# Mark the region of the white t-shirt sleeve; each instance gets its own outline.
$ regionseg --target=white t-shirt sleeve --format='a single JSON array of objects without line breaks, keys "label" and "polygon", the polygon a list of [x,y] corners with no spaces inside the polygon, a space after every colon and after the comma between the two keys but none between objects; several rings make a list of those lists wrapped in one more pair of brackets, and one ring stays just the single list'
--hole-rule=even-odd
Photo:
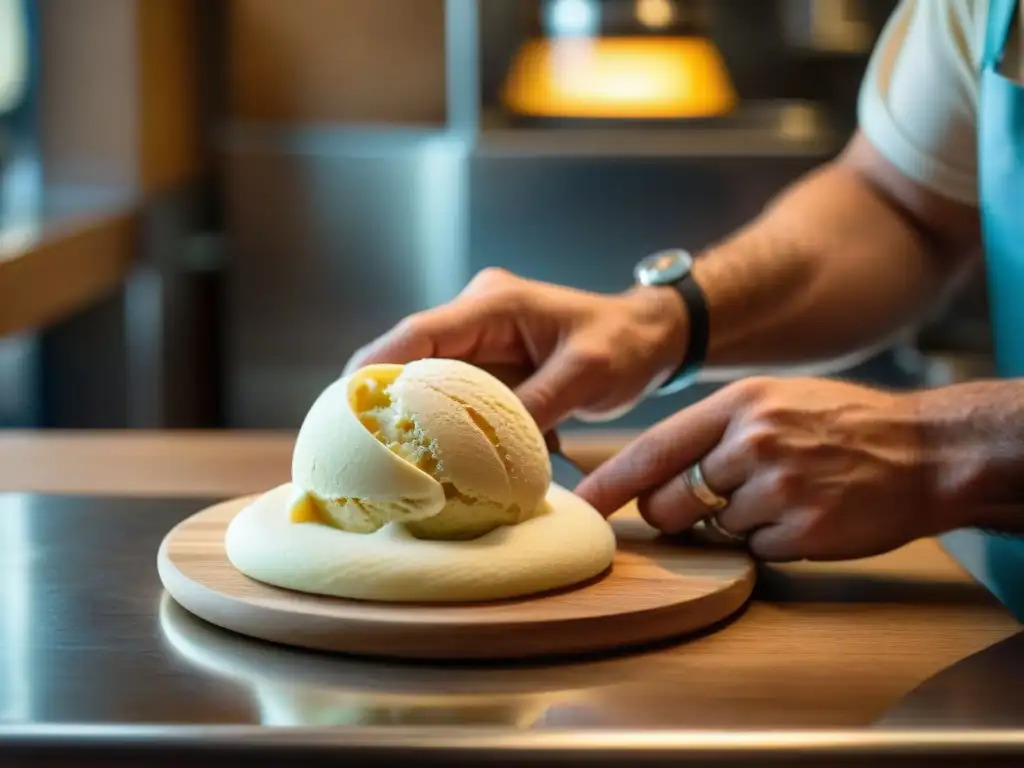
[{"label": "white t-shirt sleeve", "polygon": [[877,41],[861,87],[858,106],[860,128],[872,145],[901,172],[937,194],[968,204],[977,204],[977,143],[976,139],[980,65],[988,0],[902,0]]}]

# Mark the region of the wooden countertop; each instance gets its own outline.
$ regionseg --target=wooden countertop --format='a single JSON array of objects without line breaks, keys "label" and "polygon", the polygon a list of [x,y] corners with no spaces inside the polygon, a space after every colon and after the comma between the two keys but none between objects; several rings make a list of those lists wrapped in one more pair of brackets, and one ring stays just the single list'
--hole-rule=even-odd
[{"label": "wooden countertop", "polygon": [[[20,491],[63,494],[179,496],[235,496],[259,492],[289,479],[293,433],[256,431],[123,431],[32,431],[0,430],[0,491]],[[584,437],[570,435],[562,438],[562,450],[584,469],[591,469],[629,440],[630,433],[604,432]]]},{"label": "wooden countertop", "polygon": [[[913,689],[948,666],[1018,632],[1021,625],[932,540],[922,540],[888,554],[859,561],[825,564],[802,563],[763,568],[754,600],[741,616],[720,630],[675,647],[608,664],[627,665],[632,671],[607,692],[615,700],[602,703],[603,711],[616,710],[627,727],[637,713],[685,688],[692,704],[694,725],[833,727],[870,725]],[[232,496],[261,491],[288,478],[292,434],[262,432],[78,433],[8,431],[0,434],[0,491],[91,495]],[[593,466],[628,439],[628,434],[563,435],[563,452],[586,466]]]}]

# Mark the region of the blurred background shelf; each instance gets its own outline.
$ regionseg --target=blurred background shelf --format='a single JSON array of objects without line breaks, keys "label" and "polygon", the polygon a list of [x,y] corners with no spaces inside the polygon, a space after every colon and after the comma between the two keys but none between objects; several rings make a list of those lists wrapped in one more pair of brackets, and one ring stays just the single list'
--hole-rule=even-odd
[{"label": "blurred background shelf", "polygon": [[[9,424],[66,427],[295,429],[313,399],[358,347],[409,313],[452,299],[478,269],[494,264],[533,278],[614,292],[629,284],[633,263],[645,253],[672,245],[698,250],[749,220],[792,179],[834,156],[854,128],[856,89],[872,46],[895,0],[335,0],[91,0],[19,0],[34,10],[38,87],[30,93],[42,119],[36,132],[47,186],[124,184],[137,203],[138,227],[131,275],[114,295],[37,334],[48,347],[47,365],[22,370],[22,387],[47,393],[36,411],[16,408],[1,393],[14,390],[11,365],[0,377],[0,416]],[[973,282],[961,299],[925,329],[928,351],[985,353],[984,292]],[[910,338],[842,374],[897,387],[928,380],[919,340]],[[646,404],[609,426],[624,429],[648,424],[715,388],[702,385],[671,399]],[[581,101],[581,94],[611,94],[640,71],[663,87],[645,104]],[[696,52],[703,84],[688,96],[656,59]],[[528,51],[547,51],[548,74],[511,93]],[[583,47],[564,48],[566,25],[590,25]],[[570,115],[569,103],[608,112],[597,118]],[[694,111],[671,118],[623,114],[667,109]],[[630,58],[616,60],[616,41],[626,40]],[[544,115],[518,113],[514,103],[530,103]]]},{"label": "blurred background shelf", "polygon": [[130,273],[133,260],[137,223],[134,210],[129,206],[69,214],[53,214],[0,225],[0,335],[16,334],[43,328],[62,321],[115,292]]},{"label": "blurred background shelf", "polygon": [[841,147],[845,137],[834,129],[821,109],[810,103],[784,102],[745,106],[737,113],[721,119],[705,122],[679,121],[624,125],[604,121],[593,124],[572,123],[568,125],[546,124],[542,121],[518,120],[496,111],[484,115],[474,149],[477,156],[520,158],[593,158],[597,159],[634,158],[670,159],[675,158],[753,158],[808,157],[822,160],[832,157]]}]

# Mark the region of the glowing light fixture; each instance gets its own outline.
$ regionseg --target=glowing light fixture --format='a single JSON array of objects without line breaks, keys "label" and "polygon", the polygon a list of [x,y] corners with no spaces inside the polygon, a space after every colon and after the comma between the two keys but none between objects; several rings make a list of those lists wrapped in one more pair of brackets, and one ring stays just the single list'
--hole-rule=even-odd
[{"label": "glowing light fixture", "polygon": [[676,21],[678,16],[676,6],[669,0],[636,0],[636,17],[639,22],[650,29],[662,29],[669,26]]},{"label": "glowing light fixture", "polygon": [[506,108],[519,115],[533,117],[601,119],[677,119],[714,117],[731,113],[739,99],[719,50],[709,38],[686,25],[677,33],[672,32],[680,20],[679,4],[672,0],[635,0],[631,12],[634,29],[628,33],[606,34],[599,31],[601,6],[582,0],[559,0],[548,7],[547,23],[549,36],[530,39],[519,49],[508,74],[502,96]]}]

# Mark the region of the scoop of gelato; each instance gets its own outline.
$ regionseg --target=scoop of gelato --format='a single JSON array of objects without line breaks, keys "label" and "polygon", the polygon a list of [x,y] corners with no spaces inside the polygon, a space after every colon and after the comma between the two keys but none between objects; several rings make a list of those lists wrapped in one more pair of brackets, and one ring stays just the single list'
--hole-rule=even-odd
[{"label": "scoop of gelato", "polygon": [[405,365],[375,365],[364,367],[330,385],[315,401],[301,427],[293,453],[292,482],[297,492],[290,509],[293,522],[320,521],[350,532],[371,533],[392,522],[402,523],[416,538],[457,540],[476,538],[500,526],[517,524],[545,512],[545,498],[552,480],[550,460],[543,435],[514,392],[491,374],[461,361],[428,358]]}]

